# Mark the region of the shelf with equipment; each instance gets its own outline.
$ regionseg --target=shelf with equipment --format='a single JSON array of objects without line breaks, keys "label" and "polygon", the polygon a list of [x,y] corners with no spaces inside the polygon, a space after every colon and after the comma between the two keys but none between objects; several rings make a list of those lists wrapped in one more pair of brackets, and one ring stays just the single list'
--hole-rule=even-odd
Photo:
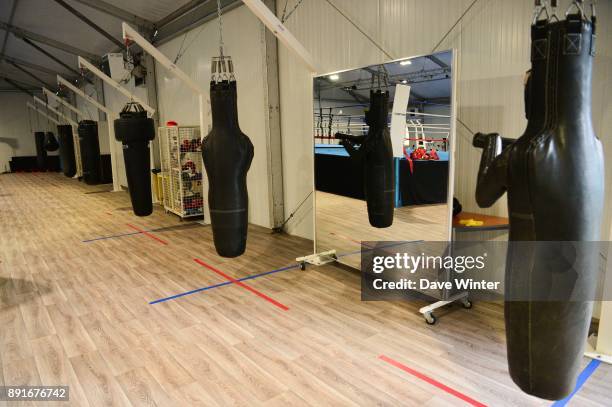
[{"label": "shelf with equipment", "polygon": [[203,172],[203,164],[201,150],[200,127],[190,126],[170,126],[159,128],[161,167],[161,173],[163,193],[163,204],[166,211],[174,213],[182,218],[203,216],[203,186],[202,182]]}]

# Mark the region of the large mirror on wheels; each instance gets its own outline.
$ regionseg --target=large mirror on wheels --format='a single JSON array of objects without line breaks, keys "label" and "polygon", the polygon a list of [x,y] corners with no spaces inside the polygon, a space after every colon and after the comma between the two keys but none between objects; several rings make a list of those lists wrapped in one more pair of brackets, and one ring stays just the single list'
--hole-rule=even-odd
[{"label": "large mirror on wheels", "polygon": [[361,241],[449,241],[451,237],[452,209],[452,158],[454,115],[453,104],[453,51],[447,51],[431,55],[408,58],[377,65],[326,74],[314,78],[314,104],[313,131],[315,154],[315,252],[319,253],[335,250],[340,263],[359,269]]}]

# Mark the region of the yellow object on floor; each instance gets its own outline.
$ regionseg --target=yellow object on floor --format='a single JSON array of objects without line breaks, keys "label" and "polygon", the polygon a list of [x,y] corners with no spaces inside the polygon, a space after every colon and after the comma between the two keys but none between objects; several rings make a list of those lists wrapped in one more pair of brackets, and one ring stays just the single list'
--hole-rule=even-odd
[{"label": "yellow object on floor", "polygon": [[460,220],[460,222],[459,223],[465,226],[470,227],[482,226],[484,223],[483,221],[479,221],[474,219],[463,219],[465,220]]},{"label": "yellow object on floor", "polygon": [[162,174],[158,174],[152,173],[152,183],[154,188],[154,192],[158,202],[163,204],[163,187],[162,185],[163,179],[161,175]]}]

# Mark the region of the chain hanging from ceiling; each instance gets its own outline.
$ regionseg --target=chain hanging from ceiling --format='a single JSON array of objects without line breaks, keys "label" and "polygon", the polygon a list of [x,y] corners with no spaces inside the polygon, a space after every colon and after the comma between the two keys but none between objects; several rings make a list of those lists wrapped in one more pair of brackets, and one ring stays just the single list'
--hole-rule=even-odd
[{"label": "chain hanging from ceiling", "polygon": [[212,58],[211,67],[211,81],[217,83],[223,81],[235,81],[233,63],[231,57],[224,54],[223,24],[223,17],[222,13],[221,0],[217,0],[218,30],[219,28],[219,56]]}]

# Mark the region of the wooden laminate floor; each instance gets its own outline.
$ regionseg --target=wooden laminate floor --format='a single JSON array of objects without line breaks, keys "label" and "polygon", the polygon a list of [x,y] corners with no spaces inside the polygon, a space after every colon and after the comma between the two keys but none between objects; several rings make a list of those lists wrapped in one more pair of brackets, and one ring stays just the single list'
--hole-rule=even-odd
[{"label": "wooden laminate floor", "polygon": [[[429,406],[466,405],[464,401],[378,358],[383,354],[478,401],[493,406],[530,406],[551,404],[522,394],[507,376],[502,308],[494,304],[477,304],[469,312],[458,307],[442,311],[437,326],[427,326],[417,312],[421,303],[360,302],[359,276],[331,265],[302,271],[296,268],[243,282],[253,291],[234,283],[153,305],[156,299],[293,264],[295,257],[312,251],[312,242],[284,235],[273,235],[263,228],[251,227],[247,253],[238,259],[222,259],[214,253],[210,228],[182,221],[157,209],[151,217],[137,218],[131,212],[127,193],[102,193],[110,186],[88,186],[57,174],[0,174],[0,281],[0,354],[0,385],[69,385],[72,406],[230,406],[285,406],[289,405],[336,406]],[[572,401],[577,406],[609,406],[612,389],[612,367],[601,365]],[[147,235],[135,231],[167,227]],[[212,268],[195,263],[195,257]]]},{"label": "wooden laminate floor", "polygon": [[[393,224],[387,228],[375,228],[369,224],[366,202],[365,201],[339,195],[316,191],[316,236],[317,252],[321,252],[334,249],[340,254],[359,251],[361,247],[361,242],[388,241],[410,241],[423,240],[432,242],[449,240],[449,209],[446,204],[411,206],[405,206],[394,210]],[[360,256],[348,256],[339,258],[341,262],[353,268],[360,269]]]}]

